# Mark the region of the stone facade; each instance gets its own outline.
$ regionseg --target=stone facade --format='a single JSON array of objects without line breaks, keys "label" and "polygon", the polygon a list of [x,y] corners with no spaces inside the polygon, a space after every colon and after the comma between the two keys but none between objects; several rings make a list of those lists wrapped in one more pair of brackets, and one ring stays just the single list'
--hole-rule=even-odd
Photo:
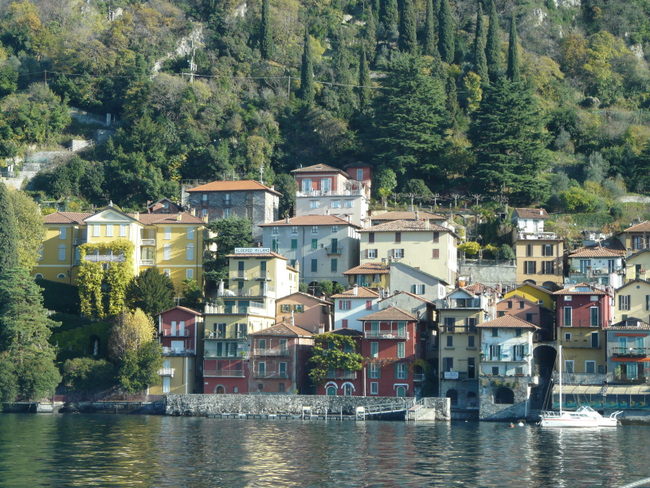
[{"label": "stone facade", "polygon": [[[529,414],[529,402],[531,387],[531,376],[515,377],[486,377],[482,376],[479,380],[479,401],[480,405],[479,414],[479,420],[514,420],[526,418]],[[512,402],[507,396],[512,392]],[[496,403],[505,400],[509,403]]]},{"label": "stone facade", "polygon": [[460,262],[459,269],[460,280],[465,279],[470,283],[481,283],[485,285],[494,287],[499,286],[511,288],[516,284],[516,265],[514,261],[493,261],[485,260],[480,262],[466,260]]}]

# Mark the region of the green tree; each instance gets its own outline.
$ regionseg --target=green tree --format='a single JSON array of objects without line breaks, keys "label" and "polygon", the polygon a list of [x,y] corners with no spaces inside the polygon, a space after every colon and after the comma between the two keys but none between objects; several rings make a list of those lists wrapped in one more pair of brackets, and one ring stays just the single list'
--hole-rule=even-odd
[{"label": "green tree", "polygon": [[175,293],[174,286],[170,278],[165,274],[153,268],[149,268],[134,278],[129,284],[126,291],[127,303],[130,308],[136,308],[140,309],[153,318],[163,311],[170,308],[174,305],[174,299]]},{"label": "green tree", "polygon": [[262,58],[267,60],[271,59],[273,48],[272,28],[270,14],[270,7],[269,0],[263,0],[262,7],[262,13],[260,31],[260,50]]},{"label": "green tree", "polygon": [[311,47],[310,36],[308,30],[305,30],[301,70],[301,82],[300,89],[298,94],[300,99],[309,104],[313,103],[315,92],[313,73],[313,59]]},{"label": "green tree", "polygon": [[367,11],[366,20],[366,25],[364,31],[364,42],[363,48],[366,52],[366,56],[372,62],[375,56],[377,44],[377,19],[376,14],[377,12],[372,9],[371,5]]},{"label": "green tree", "polygon": [[399,37],[398,44],[401,51],[415,54],[417,50],[416,17],[414,6],[412,0],[402,0],[401,5],[401,11],[399,29]]},{"label": "green tree", "polygon": [[371,83],[370,72],[366,56],[365,49],[360,51],[358,88],[359,106],[361,112],[366,111],[370,104],[371,98]]},{"label": "green tree", "polygon": [[118,374],[118,382],[122,390],[130,394],[141,392],[159,380],[158,371],[161,367],[163,362],[162,357],[162,349],[160,345],[155,342],[151,341],[142,345],[136,350],[131,350],[126,353],[121,363]]},{"label": "green tree", "polygon": [[518,39],[514,14],[511,20],[511,24],[509,40],[507,70],[506,74],[509,80],[515,82],[520,81],[520,65],[519,54]]},{"label": "green tree", "polygon": [[381,0],[381,6],[380,17],[382,38],[391,41],[398,39],[398,20],[399,16],[397,0]]},{"label": "green tree", "polygon": [[390,167],[383,167],[378,170],[380,171],[375,172],[373,188],[375,188],[382,201],[383,206],[386,207],[388,198],[393,192],[397,186],[397,175]]},{"label": "green tree", "polygon": [[499,26],[499,20],[495,4],[495,0],[491,0],[490,4],[488,32],[486,42],[486,56],[489,78],[492,83],[501,75],[501,52]]},{"label": "green tree", "polygon": [[202,288],[197,282],[196,280],[184,280],[183,283],[181,305],[195,310],[200,310],[202,306],[204,300],[204,296]]},{"label": "green tree", "polygon": [[438,29],[437,20],[437,12],[436,12],[433,0],[426,0],[426,12],[423,45],[423,54],[439,58],[440,54],[438,50],[438,37],[437,33]]},{"label": "green tree", "polygon": [[315,343],[310,361],[312,366],[308,374],[310,378],[315,385],[319,385],[326,377],[328,371],[333,370],[356,371],[361,370],[363,363],[363,356],[356,351],[357,347],[356,343],[353,337],[332,333],[326,333],[315,336]]},{"label": "green tree", "polygon": [[23,191],[15,190],[10,190],[8,193],[15,215],[17,235],[17,246],[18,264],[26,269],[30,270],[36,265],[39,253],[39,250],[42,245],[45,234],[43,219],[40,208],[32,198]]},{"label": "green tree", "polygon": [[76,392],[93,392],[107,389],[111,387],[115,384],[115,369],[113,364],[108,361],[101,359],[96,359],[85,357],[79,357],[66,360],[63,365],[63,384],[67,387]]},{"label": "green tree", "polygon": [[420,198],[424,197],[428,197],[432,196],[432,192],[427,185],[422,179],[409,179],[404,186],[403,191],[407,193],[415,195]]},{"label": "green tree", "polygon": [[476,163],[472,172],[474,190],[494,194],[503,193],[509,197],[511,203],[529,204],[544,197],[546,189],[544,179],[540,177],[540,173],[545,167],[548,159],[545,147],[545,138],[542,118],[530,89],[522,82],[513,82],[501,78],[487,87],[484,99],[474,116],[469,133],[476,156]]},{"label": "green tree", "polygon": [[283,173],[276,176],[275,185],[276,190],[280,193],[278,214],[282,218],[286,216],[293,216],[295,207],[297,186],[295,179],[290,174]]},{"label": "green tree", "polygon": [[439,32],[439,43],[438,45],[441,58],[445,63],[452,63],[455,55],[455,49],[456,27],[451,8],[448,0],[441,0],[438,20]]},{"label": "green tree", "polygon": [[228,275],[228,260],[227,255],[233,253],[236,247],[249,247],[252,243],[252,225],[250,220],[236,217],[231,217],[214,221],[208,224],[208,230],[216,237],[210,241],[210,244],[216,244],[217,249],[215,255],[210,259],[204,262],[205,273],[206,279],[214,282],[227,279]]},{"label": "green tree", "polygon": [[0,249],[3,249],[0,253],[0,273],[8,270],[14,267],[18,264],[19,257],[18,255],[19,237],[13,204],[8,190],[4,183],[0,183]]},{"label": "green tree", "polygon": [[117,316],[112,328],[109,340],[109,349],[110,357],[118,364],[131,352],[136,352],[141,346],[154,340],[155,328],[152,319],[140,309],[136,309],[131,311],[125,311]]},{"label": "green tree", "polygon": [[633,173],[635,176],[634,189],[646,194],[650,193],[650,140],[641,152],[633,161]]},{"label": "green tree", "polygon": [[480,77],[482,83],[486,83],[489,81],[488,74],[488,68],[486,54],[486,32],[484,18],[480,1],[478,4],[475,35],[473,47],[473,66],[474,70]]}]

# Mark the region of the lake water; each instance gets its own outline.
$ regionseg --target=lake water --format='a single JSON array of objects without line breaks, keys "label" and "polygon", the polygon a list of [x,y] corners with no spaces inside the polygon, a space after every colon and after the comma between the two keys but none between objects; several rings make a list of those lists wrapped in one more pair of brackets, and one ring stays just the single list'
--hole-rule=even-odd
[{"label": "lake water", "polygon": [[513,428],[501,423],[439,423],[435,424],[392,422],[227,420],[146,416],[74,415],[0,415],[0,487],[112,487],[127,486],[160,487],[390,487],[452,486],[463,487],[616,487],[650,476],[650,426],[627,426],[606,430],[542,430],[534,426]]}]

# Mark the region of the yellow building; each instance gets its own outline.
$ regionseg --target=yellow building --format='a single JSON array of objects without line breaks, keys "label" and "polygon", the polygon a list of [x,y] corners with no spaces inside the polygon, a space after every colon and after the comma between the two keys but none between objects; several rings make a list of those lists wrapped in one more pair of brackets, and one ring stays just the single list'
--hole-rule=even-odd
[{"label": "yellow building", "polygon": [[[136,275],[149,268],[155,268],[169,276],[179,292],[185,279],[195,280],[201,285],[203,281],[203,243],[204,221],[186,212],[166,213],[127,214],[115,207],[109,206],[95,213],[57,212],[44,217],[46,232],[39,261],[33,272],[37,277],[75,285],[79,264],[79,246],[86,243],[93,244],[103,244],[126,240],[134,245],[133,272]],[[91,252],[85,258],[89,260],[107,262],[121,258],[110,253]]]},{"label": "yellow building", "polygon": [[448,283],[455,283],[458,271],[457,252],[457,236],[451,228],[432,223],[428,220],[396,220],[377,225],[361,230],[360,259],[361,264],[374,263],[387,264],[391,262],[400,262],[429,274]]},{"label": "yellow building", "polygon": [[538,303],[549,310],[555,310],[555,303],[553,297],[552,291],[536,285],[526,283],[506,293],[503,298],[504,300],[515,296],[518,296],[524,298],[534,303]]},{"label": "yellow building", "polygon": [[615,290],[614,301],[615,306],[613,317],[613,323],[616,324],[629,319],[637,319],[646,323],[650,323],[650,282],[643,280],[634,280],[627,283]]},{"label": "yellow building", "polygon": [[644,280],[650,279],[650,249],[642,249],[628,256],[625,260],[625,281],[627,282],[632,281],[637,279]]},{"label": "yellow building", "polygon": [[619,237],[628,253],[632,253],[644,249],[650,249],[650,221],[645,221],[632,226],[622,231]]},{"label": "yellow building", "polygon": [[516,284],[528,282],[539,285],[563,285],[563,269],[564,242],[552,233],[525,234],[520,232],[514,244],[517,264],[516,273]]},{"label": "yellow building", "polygon": [[349,269],[342,274],[347,277],[350,286],[356,285],[376,289],[389,289],[389,277],[390,269],[387,264],[369,262]]}]

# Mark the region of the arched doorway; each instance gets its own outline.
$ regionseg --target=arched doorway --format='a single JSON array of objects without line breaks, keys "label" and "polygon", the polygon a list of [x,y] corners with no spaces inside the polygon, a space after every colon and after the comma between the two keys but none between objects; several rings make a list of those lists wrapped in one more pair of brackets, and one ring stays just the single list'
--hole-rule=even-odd
[{"label": "arched doorway", "polygon": [[470,408],[478,408],[478,405],[477,396],[476,392],[470,391],[471,392],[467,392],[467,407]]},{"label": "arched doorway", "polygon": [[354,391],[354,386],[350,383],[345,383],[343,386],[343,395],[346,396],[352,396],[352,395]]},{"label": "arched doorway", "polygon": [[337,394],[337,390],[336,386],[331,385],[326,387],[326,395],[329,396],[336,396]]},{"label": "arched doorway", "polygon": [[446,398],[450,398],[450,402],[452,406],[456,406],[458,403],[458,394],[457,390],[453,389],[449,389],[446,393]]},{"label": "arched doorway", "polygon": [[509,388],[503,387],[499,387],[496,391],[494,397],[494,404],[514,404],[514,392]]},{"label": "arched doorway", "polygon": [[549,345],[540,345],[533,350],[534,372],[538,377],[538,385],[531,389],[530,403],[531,409],[536,409],[543,410],[552,408],[551,403],[551,397],[550,393],[553,383],[553,372],[557,356],[557,352],[555,348]]},{"label": "arched doorway", "polygon": [[225,394],[225,387],[222,385],[217,385],[215,389],[215,394]]},{"label": "arched doorway", "polygon": [[402,385],[399,385],[395,387],[396,397],[405,397],[406,395],[406,386]]}]

